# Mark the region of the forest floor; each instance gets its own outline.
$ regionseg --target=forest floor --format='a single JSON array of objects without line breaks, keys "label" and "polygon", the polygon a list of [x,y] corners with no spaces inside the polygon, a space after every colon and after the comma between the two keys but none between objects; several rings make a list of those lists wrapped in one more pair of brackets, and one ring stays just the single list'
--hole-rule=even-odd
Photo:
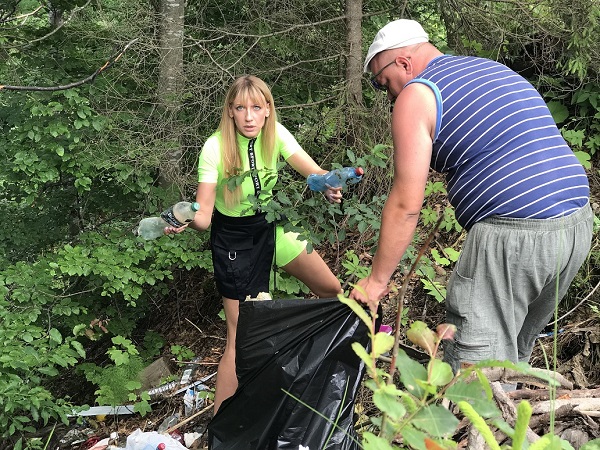
[{"label": "forest floor", "polygon": [[[564,378],[565,387],[558,392],[562,403],[558,404],[554,421],[554,433],[570,440],[575,449],[588,440],[600,437],[599,405],[580,407],[581,398],[600,400],[600,317],[577,317],[576,311],[566,325],[562,326],[556,341],[551,336],[539,338],[531,360],[532,367],[545,368],[546,355],[552,355],[555,342],[557,350],[557,373]],[[171,301],[161,305],[160,310],[148,324],[150,328],[164,335],[168,344],[165,349],[176,344],[190,349],[201,359],[191,381],[203,380],[208,389],[214,389],[216,369],[225,344],[225,324],[217,315],[221,303],[211,289],[198,286],[188,288],[207,296],[203,301],[184,295],[172,296]],[[56,431],[54,449],[88,450],[97,441],[117,432],[119,437],[118,446],[125,447],[125,439],[138,428],[144,432],[156,431],[164,420],[178,412],[180,418],[172,436],[199,433],[203,435],[190,448],[207,449],[206,427],[212,416],[210,400],[190,418],[184,417],[183,393],[170,396],[168,391],[153,403],[151,412],[143,417],[138,414],[87,418],[82,425],[72,425],[70,438],[65,438],[68,428]],[[506,394],[494,392],[500,407],[514,413],[515,404],[525,398],[533,404],[546,404],[548,397],[543,385],[531,380],[516,378],[522,389]],[[409,290],[409,320],[424,320],[431,328],[444,321],[443,307],[423,293]],[[550,423],[548,406],[539,406],[539,412],[532,417],[532,432],[541,435],[549,432]],[[459,443],[459,448],[484,449],[470,434],[466,423],[462,422],[453,439]],[[356,398],[356,403],[366,416],[378,414],[372,403],[368,389],[361,387]],[[174,377],[180,377],[186,365],[175,360],[174,355],[163,355]],[[384,303],[384,323],[395,323],[396,306],[391,300]],[[80,430],[79,434],[73,434],[74,429]]]}]

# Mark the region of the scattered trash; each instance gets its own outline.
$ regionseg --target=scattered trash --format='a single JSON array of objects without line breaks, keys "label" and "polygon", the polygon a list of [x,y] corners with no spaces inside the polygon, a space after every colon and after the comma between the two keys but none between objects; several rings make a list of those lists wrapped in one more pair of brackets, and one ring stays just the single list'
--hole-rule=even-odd
[{"label": "scattered trash", "polygon": [[110,406],[99,406],[91,407],[86,410],[78,412],[74,412],[68,417],[81,416],[96,416],[119,415],[130,415],[135,413],[134,409],[134,405],[123,405],[114,407]]},{"label": "scattered trash", "polygon": [[178,413],[175,413],[170,416],[166,417],[161,424],[157,429],[158,433],[163,433],[170,428],[180,422],[180,417]]},{"label": "scattered trash", "polygon": [[148,393],[151,398],[151,399],[173,389],[177,386],[179,385],[179,383],[175,381],[170,382],[152,389],[148,390]]},{"label": "scattered trash", "polygon": [[60,439],[59,443],[62,445],[74,446],[77,445],[82,445],[89,439],[95,436],[95,431],[90,428],[84,429],[71,429]]},{"label": "scattered trash", "polygon": [[[118,445],[118,434],[114,431],[108,439],[95,435],[96,431],[89,429],[73,429],[67,432],[60,441],[61,448],[71,448],[75,446],[83,450],[163,450],[158,444],[165,444],[164,450],[177,450],[189,448],[197,448],[192,445],[201,438],[203,432],[182,433],[178,428],[198,415],[208,409],[205,404],[210,388],[204,383],[215,376],[216,371],[192,383],[182,387],[179,381],[173,381],[149,390],[148,393],[154,404],[168,398],[183,393],[183,404],[186,418],[182,423],[179,413],[172,414],[163,420],[157,431],[143,432],[139,429],[127,437],[127,446],[123,448]],[[134,405],[109,406],[95,406],[79,412],[75,411],[68,417],[87,416],[103,417],[119,415],[130,415],[135,414]],[[192,377],[195,367],[188,374],[184,373],[182,377]],[[171,431],[167,432],[171,427],[176,427]]]},{"label": "scattered trash", "polygon": [[382,332],[386,334],[391,335],[393,334],[393,327],[388,325],[382,324],[379,328],[379,332]]},{"label": "scattered trash", "polygon": [[168,383],[153,389],[149,390],[148,393],[152,399],[162,395],[166,398],[171,397],[180,393],[186,391],[191,387],[196,386],[202,384],[210,379],[216,375],[216,371],[191,384],[187,386],[178,389],[172,392],[169,392],[177,386],[179,386],[179,382],[175,381]]},{"label": "scattered trash", "polygon": [[125,448],[116,447],[115,450],[155,450],[160,448],[166,450],[187,450],[187,448],[175,439],[169,435],[161,434],[154,431],[148,432],[142,432],[139,428],[127,437],[126,446]]},{"label": "scattered trash", "polygon": [[250,295],[247,296],[245,300],[248,301],[255,301],[268,300],[272,300],[272,298],[270,294],[265,292],[259,292],[256,297],[252,298],[251,297]]},{"label": "scattered trash", "polygon": [[184,413],[186,417],[188,417],[197,411],[203,408],[206,399],[205,392],[209,389],[205,384],[200,384],[195,386],[189,387],[183,397],[184,409]]},{"label": "scattered trash", "polygon": [[184,369],[180,383],[181,385],[188,384],[190,381],[193,374],[198,367],[198,362],[202,359],[201,357],[197,357],[192,360],[190,364],[186,365],[185,369]]},{"label": "scattered trash", "polygon": [[201,438],[202,434],[203,433],[193,432],[191,433],[185,433],[184,436],[184,443],[187,448],[192,448],[196,442],[197,441]]},{"label": "scattered trash", "polygon": [[86,449],[91,450],[104,450],[108,448],[110,442],[110,438],[106,438],[104,439],[98,440],[95,444],[90,447],[85,447]]}]

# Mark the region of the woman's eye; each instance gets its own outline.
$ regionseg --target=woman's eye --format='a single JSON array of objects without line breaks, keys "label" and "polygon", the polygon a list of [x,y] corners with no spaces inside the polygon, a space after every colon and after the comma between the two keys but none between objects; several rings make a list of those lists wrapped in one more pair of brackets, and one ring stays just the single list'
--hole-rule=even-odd
[{"label": "woman's eye", "polygon": [[258,111],[262,109],[260,105],[254,105],[253,108],[256,111]]},{"label": "woman's eye", "polygon": [[234,108],[238,111],[243,111],[244,109],[244,107],[240,105],[239,105]]}]

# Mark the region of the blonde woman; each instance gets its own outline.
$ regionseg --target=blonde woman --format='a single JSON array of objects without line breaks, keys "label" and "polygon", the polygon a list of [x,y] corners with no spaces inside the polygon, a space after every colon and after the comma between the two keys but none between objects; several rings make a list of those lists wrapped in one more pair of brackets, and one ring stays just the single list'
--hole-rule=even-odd
[{"label": "blonde woman", "polygon": [[[298,172],[305,177],[312,173],[326,173],[301,147],[291,133],[278,121],[271,91],[261,79],[253,76],[242,76],[234,81],[226,96],[219,128],[205,143],[199,158],[198,174],[199,182],[196,198],[200,208],[191,227],[202,232],[211,225],[211,242],[214,272],[217,287],[223,299],[227,330],[227,340],[225,350],[218,367],[213,414],[217,412],[222,402],[237,390],[237,379],[235,367],[235,345],[240,302],[249,297],[255,297],[261,292],[269,293],[269,282],[274,253],[277,266],[301,281],[318,297],[334,297],[341,292],[340,283],[317,252],[307,253],[305,242],[298,240],[294,233],[284,233],[283,228],[267,222],[264,214],[253,209],[249,197],[258,198],[259,205],[268,199],[277,179],[277,162],[280,156]],[[341,190],[332,188],[325,192],[326,199],[333,204],[341,201]],[[166,233],[180,231],[170,228]]]}]

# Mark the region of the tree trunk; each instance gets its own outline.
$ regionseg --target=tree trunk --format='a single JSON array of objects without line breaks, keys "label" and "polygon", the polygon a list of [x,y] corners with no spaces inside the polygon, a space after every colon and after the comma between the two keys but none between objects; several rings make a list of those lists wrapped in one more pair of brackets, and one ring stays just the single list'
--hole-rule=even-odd
[{"label": "tree trunk", "polygon": [[346,0],[346,16],[347,38],[347,49],[348,53],[346,63],[346,73],[348,101],[351,105],[358,105],[362,104],[362,75],[363,71],[362,62],[362,51],[361,47],[362,39],[362,32],[361,25],[363,0]]},{"label": "tree trunk", "polygon": [[180,176],[180,164],[182,153],[178,122],[178,113],[181,106],[180,97],[183,81],[183,47],[185,0],[161,0],[161,35],[159,75],[157,96],[160,108],[162,112],[159,125],[162,131],[161,144],[165,145],[168,153],[165,162],[160,168],[160,185],[168,189],[176,187],[176,183]]}]

